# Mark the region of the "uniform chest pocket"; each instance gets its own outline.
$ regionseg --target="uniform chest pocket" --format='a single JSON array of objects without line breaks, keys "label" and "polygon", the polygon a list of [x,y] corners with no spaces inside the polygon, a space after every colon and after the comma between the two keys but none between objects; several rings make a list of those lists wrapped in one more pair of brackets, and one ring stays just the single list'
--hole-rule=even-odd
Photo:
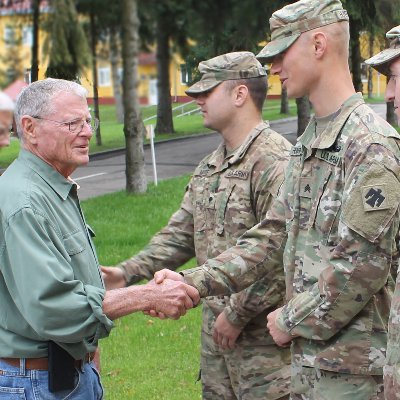
[{"label": "uniform chest pocket", "polygon": [[343,185],[343,181],[341,177],[341,167],[333,167],[327,170],[323,180],[322,181],[313,204],[310,219],[310,226],[315,229],[320,239],[322,244],[335,245],[338,239],[338,224],[342,202]]},{"label": "uniform chest pocket", "polygon": [[86,244],[87,240],[84,233],[80,231],[76,231],[78,232],[73,232],[64,237],[64,245],[66,250],[70,257],[78,254],[82,252],[86,249]]}]

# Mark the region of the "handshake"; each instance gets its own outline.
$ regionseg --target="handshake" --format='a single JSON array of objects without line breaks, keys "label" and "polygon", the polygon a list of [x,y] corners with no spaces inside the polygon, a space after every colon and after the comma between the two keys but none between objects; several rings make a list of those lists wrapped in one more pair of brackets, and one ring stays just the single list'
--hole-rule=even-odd
[{"label": "handshake", "polygon": [[[138,306],[145,314],[162,319],[168,318],[177,319],[186,314],[186,311],[196,306],[200,300],[200,296],[197,289],[185,283],[182,275],[168,269],[164,269],[155,273],[154,279],[144,285],[140,285],[136,286],[136,295],[140,289],[140,296],[136,296],[135,301],[139,302]],[[103,279],[107,290],[119,289],[126,286],[126,281],[122,271],[118,268],[112,267],[101,267]]]}]

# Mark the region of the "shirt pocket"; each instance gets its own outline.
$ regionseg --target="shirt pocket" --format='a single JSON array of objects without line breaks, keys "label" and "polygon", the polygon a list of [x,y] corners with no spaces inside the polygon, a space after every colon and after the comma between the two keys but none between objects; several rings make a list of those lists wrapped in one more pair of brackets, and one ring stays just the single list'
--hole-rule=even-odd
[{"label": "shirt pocket", "polygon": [[310,220],[310,225],[316,232],[320,240],[323,245],[336,245],[338,238],[338,224],[342,203],[343,181],[341,177],[341,167],[331,167],[326,170],[320,185],[311,211]]},{"label": "shirt pocket", "polygon": [[65,235],[64,238],[64,245],[67,252],[70,257],[74,256],[83,252],[86,248],[86,244],[87,240],[84,233],[80,231],[76,231]]}]

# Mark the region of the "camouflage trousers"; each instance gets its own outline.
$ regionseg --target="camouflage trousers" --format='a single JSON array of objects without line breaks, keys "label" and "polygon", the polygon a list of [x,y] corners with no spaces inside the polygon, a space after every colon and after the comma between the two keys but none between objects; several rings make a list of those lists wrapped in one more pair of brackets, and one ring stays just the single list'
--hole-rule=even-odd
[{"label": "camouflage trousers", "polygon": [[232,350],[222,351],[214,343],[212,336],[203,331],[202,335],[201,364],[201,373],[203,400],[256,400],[261,399],[266,400],[289,399],[290,383],[290,358],[287,353],[283,352],[273,345],[260,345],[248,343],[238,340],[236,348]]},{"label": "camouflage trousers", "polygon": [[298,366],[292,366],[292,386],[290,400],[384,400],[383,377],[380,376],[343,374],[314,368]]},{"label": "camouflage trousers", "polygon": [[386,365],[384,368],[384,380],[385,400],[400,400],[400,363],[395,365]]}]

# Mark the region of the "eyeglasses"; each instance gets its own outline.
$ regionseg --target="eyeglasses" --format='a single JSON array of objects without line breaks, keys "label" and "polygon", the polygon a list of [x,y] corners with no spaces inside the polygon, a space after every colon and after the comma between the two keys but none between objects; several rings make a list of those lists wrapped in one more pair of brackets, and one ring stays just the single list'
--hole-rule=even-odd
[{"label": "eyeglasses", "polygon": [[32,116],[32,118],[48,121],[60,124],[61,125],[68,126],[68,128],[69,132],[73,133],[78,134],[83,130],[85,124],[88,125],[92,132],[96,131],[99,125],[99,120],[96,118],[88,118],[84,120],[80,119],[78,119],[71,121],[66,122],[62,121],[58,121],[50,119],[39,117],[41,116]]}]

